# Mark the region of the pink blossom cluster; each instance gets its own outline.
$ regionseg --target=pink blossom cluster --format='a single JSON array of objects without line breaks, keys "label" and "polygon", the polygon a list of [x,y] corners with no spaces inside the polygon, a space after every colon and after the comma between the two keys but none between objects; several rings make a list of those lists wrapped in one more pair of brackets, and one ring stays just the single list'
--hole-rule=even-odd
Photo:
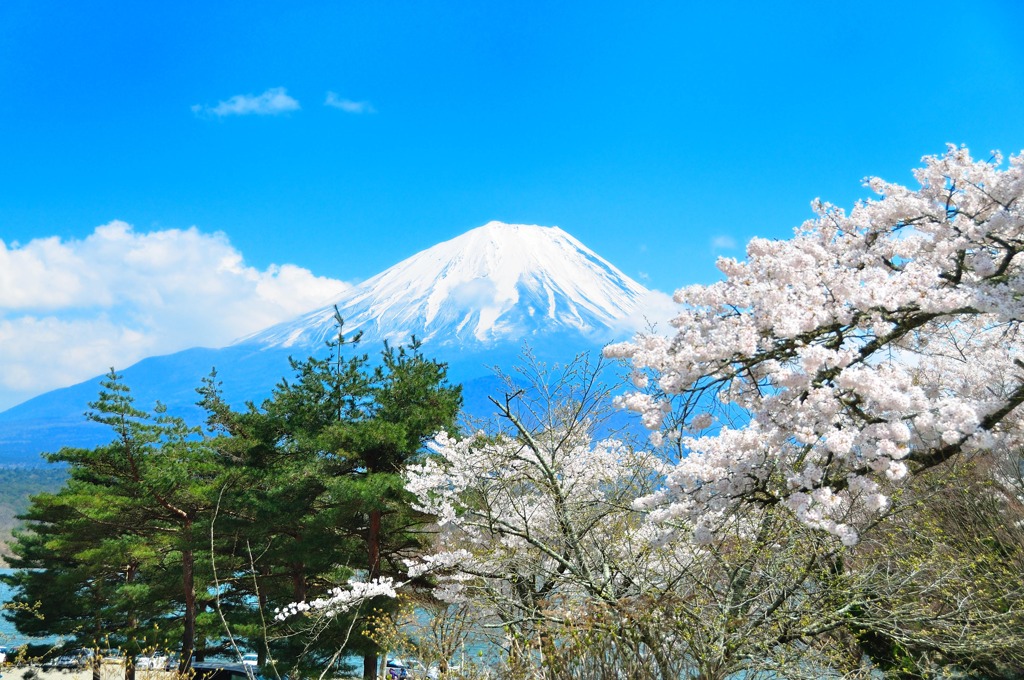
[{"label": "pink blossom cluster", "polygon": [[[1023,444],[1024,356],[1020,325],[1024,315],[1024,158],[973,160],[965,148],[950,147],[944,155],[926,158],[915,176],[921,187],[915,190],[873,178],[865,182],[879,197],[858,203],[849,213],[819,200],[813,204],[817,217],[798,227],[790,240],[752,239],[745,260],[721,259],[722,282],[679,289],[674,298],[681,306],[671,337],[649,334],[606,348],[606,356],[630,361],[639,391],[621,398],[620,404],[639,413],[648,427],[676,438],[686,455],[672,468],[662,490],[637,502],[657,522],[686,519],[708,536],[738,502],[785,503],[803,522],[832,532],[849,545],[857,541],[857,525],[888,506],[888,489],[915,471],[937,465],[955,456]],[[709,411],[720,416],[716,427],[700,435]]]}]

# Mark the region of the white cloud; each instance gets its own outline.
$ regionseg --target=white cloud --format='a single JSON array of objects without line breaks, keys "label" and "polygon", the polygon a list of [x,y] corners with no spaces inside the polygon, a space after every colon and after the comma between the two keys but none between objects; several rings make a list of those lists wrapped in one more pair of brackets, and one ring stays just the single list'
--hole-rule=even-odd
[{"label": "white cloud", "polygon": [[737,242],[733,237],[726,235],[719,235],[712,238],[711,245],[712,249],[716,251],[721,250],[731,250],[737,248]]},{"label": "white cloud", "polygon": [[634,313],[619,320],[616,326],[617,333],[645,333],[654,330],[664,334],[671,330],[670,321],[679,315],[680,305],[673,300],[672,296],[658,290],[650,289],[640,300]]},{"label": "white cloud", "polygon": [[270,88],[259,95],[236,95],[225,101],[221,101],[215,106],[202,105],[198,104],[192,106],[191,110],[198,115],[206,115],[220,117],[235,115],[275,115],[301,109],[298,101],[288,95],[284,87]]},{"label": "white cloud", "polygon": [[0,411],[46,390],[79,382],[104,372],[111,366],[124,366],[126,359],[133,362],[148,355],[154,344],[152,337],[112,321],[101,313],[93,318],[84,319],[26,316],[0,319]]},{"label": "white cloud", "polygon": [[65,241],[52,237],[8,246],[0,239],[0,410],[47,390],[85,380],[112,367],[124,368],[147,356],[168,353],[195,346],[219,346],[327,303],[349,287],[345,282],[315,275],[296,265],[272,265],[263,271],[249,266],[223,233],[204,233],[195,228],[137,233],[130,225],[117,221],[98,227],[86,239]]},{"label": "white cloud", "polygon": [[366,101],[355,101],[339,97],[336,93],[328,91],[324,105],[337,108],[348,113],[357,114],[377,112],[370,102]]}]

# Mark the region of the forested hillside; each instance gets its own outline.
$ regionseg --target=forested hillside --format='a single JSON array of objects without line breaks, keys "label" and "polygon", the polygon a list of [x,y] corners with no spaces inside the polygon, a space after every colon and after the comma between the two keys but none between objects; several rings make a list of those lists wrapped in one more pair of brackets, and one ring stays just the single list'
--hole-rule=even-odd
[{"label": "forested hillside", "polygon": [[17,524],[16,516],[27,509],[30,496],[45,491],[56,491],[65,481],[66,473],[55,466],[10,466],[0,468],[0,565],[6,566],[6,558],[9,554],[7,546],[12,530]]}]

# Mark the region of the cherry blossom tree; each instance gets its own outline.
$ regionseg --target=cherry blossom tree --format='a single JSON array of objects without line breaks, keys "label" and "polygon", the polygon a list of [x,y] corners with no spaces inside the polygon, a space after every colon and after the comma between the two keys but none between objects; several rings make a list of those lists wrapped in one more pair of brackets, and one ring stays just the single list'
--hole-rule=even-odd
[{"label": "cherry blossom tree", "polygon": [[418,499],[419,508],[438,518],[437,552],[412,563],[410,578],[430,574],[437,582],[435,596],[447,602],[468,603],[502,633],[508,677],[563,678],[616,677],[651,678],[725,678],[731,674],[833,668],[837,657],[823,640],[848,624],[847,602],[856,589],[845,581],[841,593],[833,586],[840,578],[830,568],[844,546],[834,537],[796,522],[784,509],[748,507],[708,544],[666,540],[634,505],[664,482],[671,451],[634,446],[624,432],[610,432],[601,424],[611,416],[615,382],[601,383],[602,366],[579,361],[554,369],[527,363],[503,399],[494,399],[498,417],[490,429],[459,438],[440,432],[431,446],[434,455],[407,470],[408,488]]},{"label": "cherry blossom tree", "polygon": [[409,576],[417,577],[429,572],[441,580],[435,596],[451,602],[471,601],[489,612],[492,623],[506,635],[502,641],[514,674],[528,672],[517,664],[530,663],[536,653],[548,654],[555,630],[567,613],[589,600],[615,602],[626,592],[636,588],[627,575],[644,549],[644,538],[638,534],[640,515],[629,508],[634,499],[656,488],[658,461],[651,453],[636,448],[609,432],[612,386],[603,382],[603,363],[590,364],[586,356],[566,365],[550,368],[528,361],[515,379],[509,379],[506,397],[493,400],[499,416],[490,429],[460,438],[439,432],[432,445],[433,456],[407,470],[407,488],[419,499],[418,508],[438,518],[440,552],[413,563]]},{"label": "cherry blossom tree", "polygon": [[682,521],[699,541],[709,541],[741,504],[782,505],[808,526],[827,530],[848,545],[857,544],[861,528],[890,504],[890,487],[910,475],[956,457],[1024,445],[1024,371],[1021,320],[1024,316],[1024,156],[974,161],[966,148],[950,147],[944,155],[926,158],[915,176],[920,188],[912,189],[875,178],[865,182],[879,197],[858,203],[850,212],[816,200],[816,217],[797,228],[791,240],[752,239],[745,260],[719,259],[724,280],[708,286],[689,286],[674,294],[681,307],[672,337],[650,333],[606,349],[607,356],[628,359],[638,391],[621,399],[622,405],[641,414],[656,444],[665,440],[678,448],[679,458],[662,488],[639,503],[664,528]]}]

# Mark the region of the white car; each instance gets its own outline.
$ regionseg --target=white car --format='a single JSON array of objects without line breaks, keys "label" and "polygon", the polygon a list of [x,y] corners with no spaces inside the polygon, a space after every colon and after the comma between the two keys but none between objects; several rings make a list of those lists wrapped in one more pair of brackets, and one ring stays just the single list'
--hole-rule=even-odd
[{"label": "white car", "polygon": [[242,655],[241,659],[243,666],[249,666],[254,667],[258,666],[258,653],[247,653]]},{"label": "white car", "polygon": [[123,652],[119,649],[112,649],[103,650],[101,653],[101,662],[104,664],[123,664],[125,660]]},{"label": "white car", "polygon": [[6,663],[7,653],[7,648],[3,646],[0,646],[0,665]]},{"label": "white car", "polygon": [[161,652],[157,652],[150,655],[142,655],[136,658],[135,665],[136,670],[168,670],[171,664],[171,660],[169,656]]}]

